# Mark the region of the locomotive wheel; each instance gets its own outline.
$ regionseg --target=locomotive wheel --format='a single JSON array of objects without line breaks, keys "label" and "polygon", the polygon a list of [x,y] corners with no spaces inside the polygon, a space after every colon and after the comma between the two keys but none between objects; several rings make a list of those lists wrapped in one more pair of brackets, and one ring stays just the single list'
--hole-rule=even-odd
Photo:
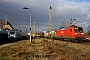
[{"label": "locomotive wheel", "polygon": [[75,42],[75,40],[73,39],[71,39],[71,42]]},{"label": "locomotive wheel", "polygon": [[72,42],[76,43],[78,41],[76,39],[72,39]]},{"label": "locomotive wheel", "polygon": [[71,39],[69,38],[66,40],[69,42],[71,42]]},{"label": "locomotive wheel", "polygon": [[79,39],[79,43],[82,43],[84,41],[81,39]]}]

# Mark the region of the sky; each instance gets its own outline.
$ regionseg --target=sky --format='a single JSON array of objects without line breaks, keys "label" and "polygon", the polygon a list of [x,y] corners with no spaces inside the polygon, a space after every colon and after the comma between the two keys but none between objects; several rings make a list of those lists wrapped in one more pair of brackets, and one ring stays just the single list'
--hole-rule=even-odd
[{"label": "sky", "polygon": [[[49,9],[51,5],[52,7],[52,26],[53,30],[58,29],[59,29],[63,21],[70,21],[71,18],[76,19],[73,23],[77,25],[78,26],[84,27],[83,28],[86,33],[88,27],[90,24],[90,9],[89,11],[90,5],[90,0],[0,0],[0,19],[5,19],[5,15],[7,12],[7,20],[11,22],[10,23],[14,26],[12,27],[19,29],[19,27],[22,27],[23,31],[24,29],[25,31],[26,27],[29,32],[30,22],[29,24],[30,20],[30,10],[31,8],[32,13],[32,22],[34,25],[34,27],[40,31],[47,31],[49,30],[48,25],[49,27]],[[30,8],[30,9],[26,10],[22,8],[26,7]],[[37,23],[34,23],[35,22]]]}]

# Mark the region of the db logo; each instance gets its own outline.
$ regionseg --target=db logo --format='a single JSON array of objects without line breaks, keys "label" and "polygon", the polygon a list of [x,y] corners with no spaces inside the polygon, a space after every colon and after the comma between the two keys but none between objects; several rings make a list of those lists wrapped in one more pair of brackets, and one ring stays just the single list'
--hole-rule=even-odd
[{"label": "db logo", "polygon": [[64,33],[64,31],[61,31],[61,33]]}]

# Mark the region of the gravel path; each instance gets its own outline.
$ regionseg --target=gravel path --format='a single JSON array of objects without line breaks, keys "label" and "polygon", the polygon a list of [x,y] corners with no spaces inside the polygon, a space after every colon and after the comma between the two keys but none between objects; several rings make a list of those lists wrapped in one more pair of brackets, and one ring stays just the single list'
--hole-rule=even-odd
[{"label": "gravel path", "polygon": [[14,44],[16,43],[10,43],[6,44],[0,45],[0,49],[7,46]]},{"label": "gravel path", "polygon": [[[78,50],[84,51],[87,52],[85,51],[90,51],[90,45],[86,45],[77,43],[67,42],[65,41],[55,40],[53,41],[57,44],[60,44],[66,46],[71,47]],[[14,44],[16,43],[8,43],[10,44],[6,44],[0,45],[0,49],[7,46]],[[45,38],[45,40],[46,40],[46,39]]]}]

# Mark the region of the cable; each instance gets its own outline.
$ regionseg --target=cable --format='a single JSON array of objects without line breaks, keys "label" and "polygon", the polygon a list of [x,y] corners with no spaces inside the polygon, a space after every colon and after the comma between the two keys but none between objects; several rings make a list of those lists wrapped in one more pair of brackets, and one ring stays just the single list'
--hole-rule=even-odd
[{"label": "cable", "polygon": [[[9,14],[14,20],[16,22],[20,25],[22,25],[16,21],[14,17]],[[2,7],[6,12],[7,13],[9,12],[0,4]]]}]

